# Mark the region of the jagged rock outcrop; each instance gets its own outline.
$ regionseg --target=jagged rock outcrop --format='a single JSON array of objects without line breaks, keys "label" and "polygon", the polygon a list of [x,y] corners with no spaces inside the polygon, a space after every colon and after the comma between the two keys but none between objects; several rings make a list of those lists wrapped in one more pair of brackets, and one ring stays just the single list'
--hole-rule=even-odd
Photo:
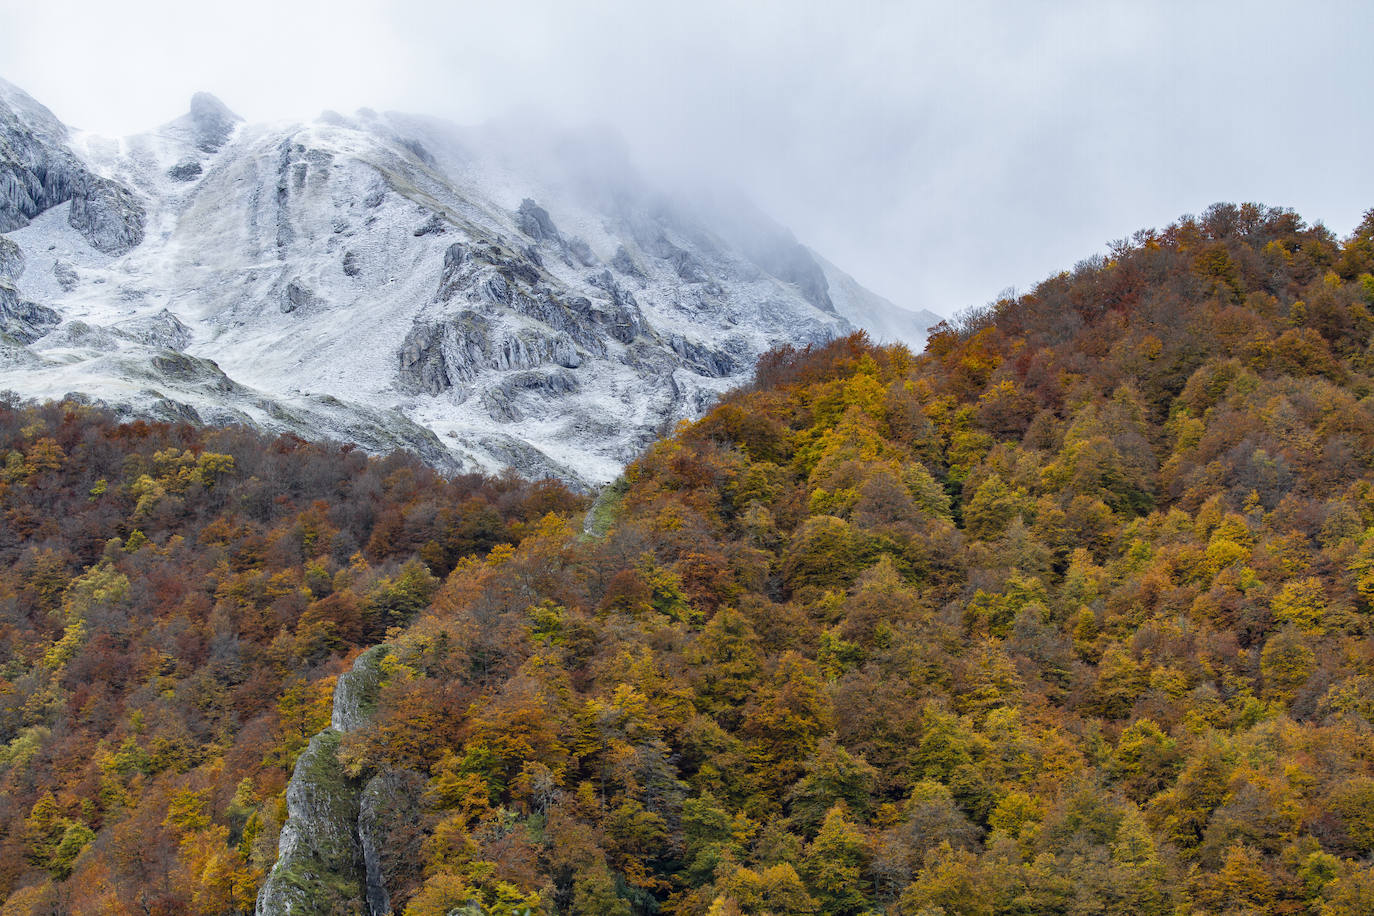
[{"label": "jagged rock outcrop", "polygon": [[[457,300],[470,305],[446,321],[416,322],[398,351],[399,381],[406,389],[435,395],[472,380],[484,371],[511,372],[552,364],[567,369],[578,369],[585,361],[584,353],[596,358],[605,356],[605,336],[627,343],[644,331],[644,321],[632,294],[622,289],[608,271],[591,280],[607,297],[602,302],[579,296],[563,303],[550,290],[551,279],[533,259],[492,246],[473,246],[453,242],[445,251],[435,302],[446,303]],[[559,237],[541,209],[527,207],[526,215],[545,240]],[[509,403],[509,387],[502,381],[484,401],[488,408]],[[575,383],[559,384],[544,389],[557,396],[577,390]],[[513,312],[532,322],[515,328],[500,318]],[[496,407],[493,417],[511,419],[505,407]]]},{"label": "jagged rock outcrop", "polygon": [[85,167],[66,146],[67,134],[65,127],[50,111],[12,85],[0,79],[0,233],[26,226],[31,218],[70,199],[86,172]]},{"label": "jagged rock outcrop", "polygon": [[260,890],[256,907],[257,916],[313,916],[348,910],[367,896],[364,858],[358,831],[362,783],[347,773],[337,755],[343,734],[364,724],[375,701],[379,675],[377,666],[385,650],[377,646],[359,656],[352,669],[338,677],[330,726],[313,737],[295,764],[286,792],[288,816],[280,834],[277,860]]},{"label": "jagged rock outcrop", "polygon": [[195,159],[188,158],[180,161],[167,170],[167,176],[173,180],[180,182],[188,182],[200,177],[203,172],[203,168],[200,162]]},{"label": "jagged rock outcrop", "polygon": [[527,256],[504,249],[499,245],[476,246],[454,243],[446,248],[436,301],[447,302],[462,292],[469,301],[503,305],[511,305],[518,294],[528,296],[533,286],[539,282],[542,276],[540,266]]},{"label": "jagged rock outcrop", "polygon": [[562,237],[553,223],[547,211],[527,197],[521,203],[517,211],[516,225],[519,230],[537,241],[550,241],[560,245],[564,244]]},{"label": "jagged rock outcrop", "polygon": [[411,868],[422,852],[417,846],[422,835],[412,827],[424,813],[422,798],[428,781],[424,775],[409,771],[384,768],[367,780],[360,794],[357,833],[363,864],[364,893],[369,916],[389,916],[392,912],[390,888],[394,886],[389,879],[399,870]]},{"label": "jagged rock outcrop", "polygon": [[169,350],[159,353],[151,358],[150,362],[153,369],[165,378],[184,384],[209,387],[218,392],[226,394],[244,393],[245,389],[233,382],[213,360],[195,357],[179,352]]},{"label": "jagged rock outcrop", "polygon": [[350,670],[340,675],[336,683],[332,702],[330,727],[342,733],[352,731],[366,724],[377,702],[377,692],[381,684],[380,661],[388,653],[384,646],[376,646],[360,654]]},{"label": "jagged rock outcrop", "polygon": [[525,371],[505,376],[499,385],[489,389],[483,395],[483,405],[493,419],[511,421],[523,419],[527,411],[520,404],[539,404],[577,392],[579,388],[576,378],[564,368],[550,371]]},{"label": "jagged rock outcrop", "polygon": [[437,396],[453,386],[453,379],[448,370],[448,362],[444,354],[443,340],[446,330],[445,326],[434,324],[415,325],[407,336],[400,351],[398,380],[404,390]]},{"label": "jagged rock outcrop", "polygon": [[55,206],[72,201],[69,222],[94,247],[107,254],[123,254],[143,241],[146,210],[135,194],[125,186],[92,172],[67,145],[67,130],[51,112],[8,83],[0,82],[0,231],[11,231],[27,225],[32,218]]},{"label": "jagged rock outcrop", "polygon": [[630,254],[624,245],[619,245],[611,260],[611,266],[621,274],[638,279],[644,279],[645,275],[643,270]]},{"label": "jagged rock outcrop", "polygon": [[117,331],[135,341],[153,347],[171,350],[184,350],[192,338],[191,329],[168,310],[164,309],[156,314],[119,323],[115,327]]},{"label": "jagged rock outcrop", "polygon": [[314,736],[298,760],[287,788],[288,819],[280,834],[277,860],[260,890],[256,905],[256,916],[320,916],[341,912],[356,912],[362,903],[368,916],[389,916],[392,912],[388,879],[400,868],[410,868],[420,851],[414,847],[417,835],[410,827],[421,814],[426,778],[421,774],[383,766],[352,776],[340,763],[338,751],[344,734],[366,726],[376,706],[381,680],[380,664],[389,649],[378,645],[359,655],[351,669],[339,675],[334,692],[330,726]]},{"label": "jagged rock outcrop", "polygon": [[16,243],[4,236],[0,236],[0,279],[7,279],[13,282],[17,281],[23,272],[25,264],[25,260],[22,251]]},{"label": "jagged rock outcrop", "polygon": [[114,181],[93,175],[86,175],[82,179],[79,189],[72,198],[68,221],[98,250],[111,255],[125,254],[144,240],[146,209],[133,192]]},{"label": "jagged rock outcrop", "polygon": [[607,301],[603,303],[592,303],[587,306],[587,314],[614,339],[628,345],[647,330],[639,304],[634,295],[617,281],[608,270],[588,277],[587,283],[606,294]]},{"label": "jagged rock outcrop", "polygon": [[8,280],[0,278],[0,334],[22,344],[28,344],[44,336],[58,324],[60,319],[55,311],[38,304],[21,299],[16,289]]},{"label": "jagged rock outcrop", "polygon": [[[527,327],[510,334],[495,332],[492,321],[472,311],[464,311],[449,322],[416,325],[407,336],[399,355],[399,381],[410,390],[435,395],[471,381],[486,371],[517,372],[551,364],[567,369],[577,369],[584,361],[573,338],[565,332]],[[547,390],[551,394],[577,390],[574,383]],[[496,388],[505,387],[507,380],[502,380]]]},{"label": "jagged rock outcrop", "polygon": [[285,285],[280,303],[280,308],[283,313],[290,313],[300,309],[326,305],[315,292],[299,280],[291,280]]},{"label": "jagged rock outcrop", "polygon": [[341,733],[331,728],[315,735],[297,761],[286,791],[288,818],[278,841],[278,859],[259,892],[256,911],[259,916],[309,916],[332,913],[363,898],[361,851],[356,834],[360,789],[345,771],[338,757]]},{"label": "jagged rock outcrop", "polygon": [[207,92],[197,92],[192,96],[189,114],[193,126],[196,146],[201,150],[208,153],[217,152],[231,136],[236,124],[244,120],[224,105],[219,99]]},{"label": "jagged rock outcrop", "polygon": [[729,352],[691,341],[681,335],[671,335],[669,342],[672,350],[684,360],[703,373],[715,377],[727,377],[741,370],[739,360]]}]

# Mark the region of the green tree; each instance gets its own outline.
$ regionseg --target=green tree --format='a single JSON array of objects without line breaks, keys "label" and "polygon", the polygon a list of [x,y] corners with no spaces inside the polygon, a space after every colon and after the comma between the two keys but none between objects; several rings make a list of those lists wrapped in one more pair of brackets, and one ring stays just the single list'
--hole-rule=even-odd
[{"label": "green tree", "polygon": [[843,805],[837,804],[828,811],[815,838],[806,848],[802,864],[802,872],[823,913],[845,916],[862,912],[869,906],[863,874],[866,858],[864,837],[850,820]]}]

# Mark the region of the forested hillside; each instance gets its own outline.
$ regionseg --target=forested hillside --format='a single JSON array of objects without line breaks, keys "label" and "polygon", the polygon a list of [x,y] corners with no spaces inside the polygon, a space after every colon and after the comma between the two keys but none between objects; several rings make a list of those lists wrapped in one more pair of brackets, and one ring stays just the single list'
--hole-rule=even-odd
[{"label": "forested hillside", "polygon": [[690,914],[1368,912],[1374,909],[1374,632],[1374,350],[1374,213],[1346,245],[1288,211],[1219,206],[1158,233],[1146,233],[934,337],[924,357],[850,338],[813,352],[775,354],[759,367],[757,381],[632,465],[608,536],[594,543],[554,529],[452,573],[420,620],[395,642],[374,725],[345,739],[357,767],[386,763],[427,774],[428,822],[391,879],[414,916],[519,909],[596,914]]},{"label": "forested hillside", "polygon": [[69,403],[35,408],[0,406],[0,802],[0,893],[5,913],[251,913],[258,885],[275,858],[289,768],[312,735],[330,721],[330,692],[344,652],[379,640],[426,605],[444,575],[466,556],[514,542],[545,512],[575,509],[582,503],[557,484],[466,477],[447,481],[411,457],[370,460],[360,451],[250,433],[142,423],[119,425],[92,408]]},{"label": "forested hillside", "polygon": [[342,736],[337,755],[353,778],[386,771],[415,804],[386,824],[381,866],[397,914],[735,914],[1371,913],[1374,903],[1374,210],[1347,241],[1284,210],[1224,205],[1149,233],[934,334],[924,355],[855,338],[763,358],[754,383],[646,452],[582,522],[580,502],[549,484],[440,479],[410,463],[225,432],[112,424],[72,405],[0,413],[4,655],[0,818],[8,913],[242,913],[274,856],[286,765],[327,718],[330,679],[351,647],[385,641],[380,696],[369,723]]}]

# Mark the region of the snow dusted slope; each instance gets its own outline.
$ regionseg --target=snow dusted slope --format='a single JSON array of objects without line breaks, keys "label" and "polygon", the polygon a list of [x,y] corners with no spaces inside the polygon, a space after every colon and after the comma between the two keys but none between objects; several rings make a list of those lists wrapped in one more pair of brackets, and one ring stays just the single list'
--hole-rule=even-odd
[{"label": "snow dusted slope", "polygon": [[[844,333],[875,297],[776,228],[743,236],[735,225],[717,233],[703,215],[645,187],[614,143],[594,135],[557,133],[514,122],[477,130],[401,115],[324,116],[306,124],[245,124],[210,96],[196,95],[188,115],[151,133],[113,140],[68,130],[14,87],[0,83],[0,166],[30,191],[0,198],[0,217],[10,229],[0,240],[0,386],[37,399],[80,393],[131,414],[229,422],[353,441],[373,451],[409,447],[439,466],[557,475],[584,485],[605,482],[649,441],[678,420],[698,415],[717,394],[746,378],[760,352],[782,343],[804,344]],[[50,190],[38,186],[58,173],[72,176]]]},{"label": "snow dusted slope", "polygon": [[929,310],[912,311],[901,307],[861,286],[854,278],[812,251],[813,256],[822,268],[836,310],[854,324],[867,330],[873,339],[886,343],[904,343],[918,352],[924,348],[928,331],[944,319]]}]

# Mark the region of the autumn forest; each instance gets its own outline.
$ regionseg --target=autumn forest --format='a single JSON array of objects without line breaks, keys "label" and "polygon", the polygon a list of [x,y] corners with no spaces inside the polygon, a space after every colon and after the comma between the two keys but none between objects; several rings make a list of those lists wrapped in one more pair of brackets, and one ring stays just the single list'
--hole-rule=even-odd
[{"label": "autumn forest", "polygon": [[[1158,231],[1143,231],[1035,287],[936,327],[923,354],[854,337],[764,356],[751,383],[654,445],[594,499],[551,481],[441,475],[413,458],[228,428],[117,420],[92,404],[0,404],[0,914],[250,914],[279,853],[288,781],[312,738],[329,726],[336,679],[372,646],[378,679],[365,722],[331,745],[341,784],[381,786],[379,870],[397,916],[533,914],[709,916],[1281,913],[1344,916],[1374,911],[1374,210],[1346,240],[1286,209],[1219,204]],[[369,913],[362,871],[297,876],[323,913]]]}]

